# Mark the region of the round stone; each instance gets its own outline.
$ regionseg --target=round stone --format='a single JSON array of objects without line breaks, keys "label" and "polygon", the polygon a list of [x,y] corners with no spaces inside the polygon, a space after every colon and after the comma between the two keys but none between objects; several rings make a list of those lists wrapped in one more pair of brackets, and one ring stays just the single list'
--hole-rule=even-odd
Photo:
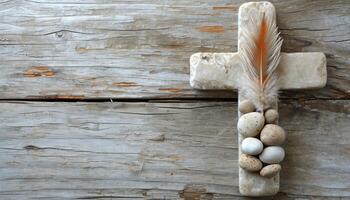
[{"label": "round stone", "polygon": [[244,169],[248,171],[259,171],[262,167],[262,162],[260,160],[253,156],[245,154],[241,154],[239,158],[239,166]]},{"label": "round stone", "polygon": [[281,162],[284,158],[285,157],[285,153],[282,147],[276,146],[268,146],[270,147],[266,147],[259,156],[259,159],[263,162],[269,164],[276,164]]},{"label": "round stone", "polygon": [[281,165],[277,164],[270,164],[272,165],[268,165],[262,168],[260,172],[260,175],[267,178],[271,178],[275,176],[278,172],[280,172],[281,169]]},{"label": "round stone", "polygon": [[279,116],[277,110],[273,109],[268,109],[265,113],[265,122],[269,124],[273,124],[277,123],[278,118]]},{"label": "round stone", "polygon": [[240,117],[237,124],[237,128],[239,133],[246,137],[253,137],[259,134],[264,125],[265,120],[263,114],[262,114],[258,112],[252,112],[245,114]]},{"label": "round stone", "polygon": [[255,111],[255,107],[253,103],[251,101],[247,100],[242,100],[244,101],[239,102],[239,111],[244,114],[251,112],[254,112]]},{"label": "round stone", "polygon": [[264,144],[269,146],[270,145],[280,145],[284,142],[286,138],[286,134],[283,128],[277,125],[273,124],[266,124],[262,130],[260,134],[260,139],[262,142]]},{"label": "round stone", "polygon": [[250,137],[243,139],[241,146],[241,151],[246,154],[251,155],[257,155],[261,153],[263,149],[263,145],[261,141],[259,139],[251,137]]}]

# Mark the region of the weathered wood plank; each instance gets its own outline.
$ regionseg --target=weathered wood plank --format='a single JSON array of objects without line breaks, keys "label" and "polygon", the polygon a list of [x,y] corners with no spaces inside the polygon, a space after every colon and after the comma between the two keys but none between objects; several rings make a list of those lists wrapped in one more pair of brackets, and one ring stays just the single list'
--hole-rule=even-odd
[{"label": "weathered wood plank", "polygon": [[[236,103],[228,102],[178,103],[110,103],[24,102],[0,102],[0,199],[120,199],[124,198],[139,199],[143,198],[150,199],[239,199],[238,191],[237,136],[235,125],[237,118]],[[349,100],[323,101],[302,101],[298,102],[284,101],[280,102],[281,125],[286,129],[288,136],[286,147],[287,156],[281,174],[281,192],[273,199],[350,199],[350,162],[349,155],[350,137],[349,133],[350,107]]]},{"label": "weathered wood plank", "polygon": [[[101,1],[91,0],[71,0],[67,1],[45,0],[32,1],[28,0],[1,1],[0,11],[0,99],[35,98],[77,99],[100,98],[218,98],[235,97],[236,93],[220,91],[216,92],[198,91],[191,89],[189,85],[189,56],[196,52],[235,52],[237,48],[237,9],[243,1],[235,0],[209,1],[210,0],[178,1],[169,1],[151,0],[144,2],[129,0],[124,1],[106,0]],[[278,23],[285,41],[283,50],[287,52],[303,52],[320,51],[326,53],[328,65],[328,86],[322,90],[293,93],[287,92],[281,94],[285,98],[297,97],[310,98],[349,98],[350,84],[350,13],[350,1],[326,0],[319,1],[293,0],[291,1],[272,1],[276,7],[278,16]]]}]

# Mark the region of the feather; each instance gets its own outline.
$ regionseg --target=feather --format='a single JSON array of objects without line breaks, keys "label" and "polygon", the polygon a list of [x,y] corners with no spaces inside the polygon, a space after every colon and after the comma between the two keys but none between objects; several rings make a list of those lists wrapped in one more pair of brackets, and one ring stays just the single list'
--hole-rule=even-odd
[{"label": "feather", "polygon": [[266,17],[264,13],[252,15],[246,26],[242,27],[240,30],[240,36],[243,40],[239,44],[239,54],[242,61],[242,65],[244,73],[243,80],[239,88],[245,98],[251,100],[259,111],[262,111],[272,106],[273,102],[277,101],[278,93],[276,69],[280,60],[280,51],[282,43],[282,40],[280,36],[275,23],[272,17]]}]

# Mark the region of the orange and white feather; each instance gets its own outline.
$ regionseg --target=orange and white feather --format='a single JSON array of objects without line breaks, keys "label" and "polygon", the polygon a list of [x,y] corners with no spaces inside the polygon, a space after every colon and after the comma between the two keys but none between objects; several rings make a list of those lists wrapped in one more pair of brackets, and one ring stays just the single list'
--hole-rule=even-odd
[{"label": "orange and white feather", "polygon": [[282,40],[277,29],[274,19],[266,17],[264,13],[259,14],[261,15],[254,15],[254,18],[249,18],[249,23],[240,29],[240,39],[243,39],[239,46],[239,54],[242,61],[242,65],[244,72],[243,82],[241,82],[240,89],[244,97],[252,101],[258,110],[262,111],[272,106],[273,103],[277,100],[278,96],[277,78],[276,69],[280,60],[280,51],[282,43]]}]

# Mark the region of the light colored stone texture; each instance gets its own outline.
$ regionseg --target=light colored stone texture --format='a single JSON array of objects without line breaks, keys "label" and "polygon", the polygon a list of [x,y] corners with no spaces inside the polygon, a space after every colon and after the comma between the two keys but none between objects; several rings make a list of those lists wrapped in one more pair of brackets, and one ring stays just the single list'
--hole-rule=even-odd
[{"label": "light colored stone texture", "polygon": [[[191,56],[190,63],[191,67],[190,74],[190,82],[191,86],[197,89],[211,90],[212,89],[237,89],[239,81],[241,81],[242,71],[240,64],[240,59],[238,53],[196,53]],[[279,85],[280,89],[312,89],[321,88],[325,86],[327,79],[326,62],[326,58],[324,54],[320,52],[309,52],[307,53],[281,53],[281,60],[278,67],[279,81]]]}]

